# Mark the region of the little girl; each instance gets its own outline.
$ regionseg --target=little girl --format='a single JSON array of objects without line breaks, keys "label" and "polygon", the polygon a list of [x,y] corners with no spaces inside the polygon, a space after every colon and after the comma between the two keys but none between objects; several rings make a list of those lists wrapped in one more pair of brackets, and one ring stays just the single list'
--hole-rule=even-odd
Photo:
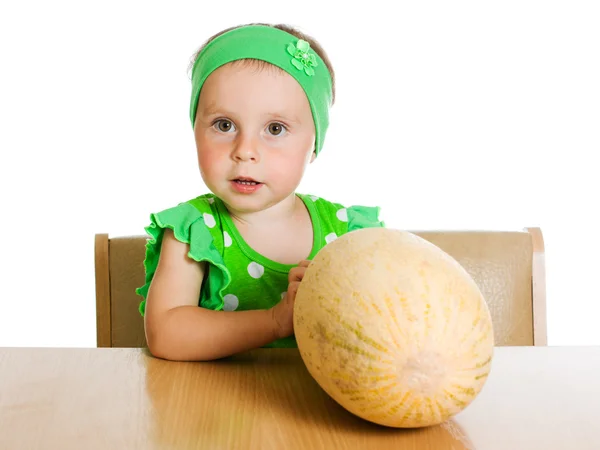
[{"label": "little girl", "polygon": [[295,347],[292,318],[295,295],[310,260],[328,243],[345,233],[361,228],[386,226],[378,219],[379,207],[357,206],[345,207],[318,197],[295,192],[308,165],[313,162],[322,149],[328,125],[329,109],[334,101],[334,72],[325,53],[316,41],[291,27],[283,25],[250,24],[226,30],[212,37],[197,53],[193,65],[190,117],[195,136],[200,174],[210,192],[151,215],[144,267],[146,272],[145,284],[136,291],[143,299],[140,305],[149,351],[157,357],[173,360],[213,360],[258,347]]}]

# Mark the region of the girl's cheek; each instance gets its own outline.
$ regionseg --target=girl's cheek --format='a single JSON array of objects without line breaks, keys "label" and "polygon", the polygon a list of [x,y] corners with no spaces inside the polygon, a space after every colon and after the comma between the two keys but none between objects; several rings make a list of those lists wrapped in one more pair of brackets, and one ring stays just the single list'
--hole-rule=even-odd
[{"label": "girl's cheek", "polygon": [[205,165],[209,164],[215,160],[215,156],[213,151],[211,150],[213,149],[203,148],[205,149],[200,149],[198,154],[198,158],[201,165]]}]

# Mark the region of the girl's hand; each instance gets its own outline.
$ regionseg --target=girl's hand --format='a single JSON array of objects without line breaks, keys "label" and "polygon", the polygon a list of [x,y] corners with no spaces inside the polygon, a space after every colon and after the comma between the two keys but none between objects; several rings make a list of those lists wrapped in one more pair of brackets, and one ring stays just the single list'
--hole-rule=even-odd
[{"label": "girl's hand", "polygon": [[291,269],[288,275],[288,289],[283,299],[271,309],[271,317],[273,318],[277,339],[287,337],[293,334],[293,318],[294,304],[297,291],[305,273],[307,267],[310,265],[311,261],[307,260],[302,260],[298,266]]}]

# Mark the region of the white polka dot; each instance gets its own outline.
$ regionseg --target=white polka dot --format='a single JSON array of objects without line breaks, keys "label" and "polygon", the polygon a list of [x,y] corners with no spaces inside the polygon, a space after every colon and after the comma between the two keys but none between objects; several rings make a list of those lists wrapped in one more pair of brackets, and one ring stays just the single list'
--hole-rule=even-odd
[{"label": "white polka dot", "polygon": [[346,222],[348,221],[347,211],[346,208],[341,208],[343,209],[339,209],[336,213],[336,217],[341,221]]},{"label": "white polka dot", "polygon": [[251,262],[248,266],[247,270],[251,277],[256,278],[256,279],[261,278],[264,273],[264,267],[261,265],[255,262]]},{"label": "white polka dot", "polygon": [[225,231],[223,232],[224,242],[225,247],[230,247],[232,244],[232,239],[230,235]]},{"label": "white polka dot", "polygon": [[224,296],[224,303],[223,310],[226,311],[232,311],[236,310],[239,305],[239,300],[235,295],[231,294],[228,294]]},{"label": "white polka dot", "polygon": [[337,237],[336,233],[333,232],[325,236],[326,243],[328,244],[336,239],[337,239],[338,235]]},{"label": "white polka dot", "polygon": [[287,293],[287,291],[283,292],[281,294],[281,299],[283,299]]},{"label": "white polka dot", "polygon": [[213,204],[214,202],[214,198],[209,198],[208,200],[209,204]]},{"label": "white polka dot", "polygon": [[216,222],[214,216],[210,214],[206,213],[204,213],[203,216],[205,224],[210,228],[214,227],[216,224]]},{"label": "white polka dot", "polygon": [[313,202],[318,200],[319,198],[319,197],[312,195],[310,197],[313,201]]}]

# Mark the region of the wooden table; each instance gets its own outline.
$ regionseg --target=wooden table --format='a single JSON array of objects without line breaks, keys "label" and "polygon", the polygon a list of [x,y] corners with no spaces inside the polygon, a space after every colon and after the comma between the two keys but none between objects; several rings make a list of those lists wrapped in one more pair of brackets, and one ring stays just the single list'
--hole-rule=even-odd
[{"label": "wooden table", "polygon": [[313,450],[378,449],[579,450],[600,450],[600,433],[596,428],[600,423],[600,347],[500,347],[496,351],[491,374],[483,390],[470,406],[445,424],[424,429],[408,430],[386,428],[369,423],[350,414],[327,396],[307,372],[297,350],[258,350],[217,362],[203,363],[168,362],[154,358],[142,349],[84,349],[0,348],[0,450],[56,449],[64,450],[123,449],[308,449]]}]

